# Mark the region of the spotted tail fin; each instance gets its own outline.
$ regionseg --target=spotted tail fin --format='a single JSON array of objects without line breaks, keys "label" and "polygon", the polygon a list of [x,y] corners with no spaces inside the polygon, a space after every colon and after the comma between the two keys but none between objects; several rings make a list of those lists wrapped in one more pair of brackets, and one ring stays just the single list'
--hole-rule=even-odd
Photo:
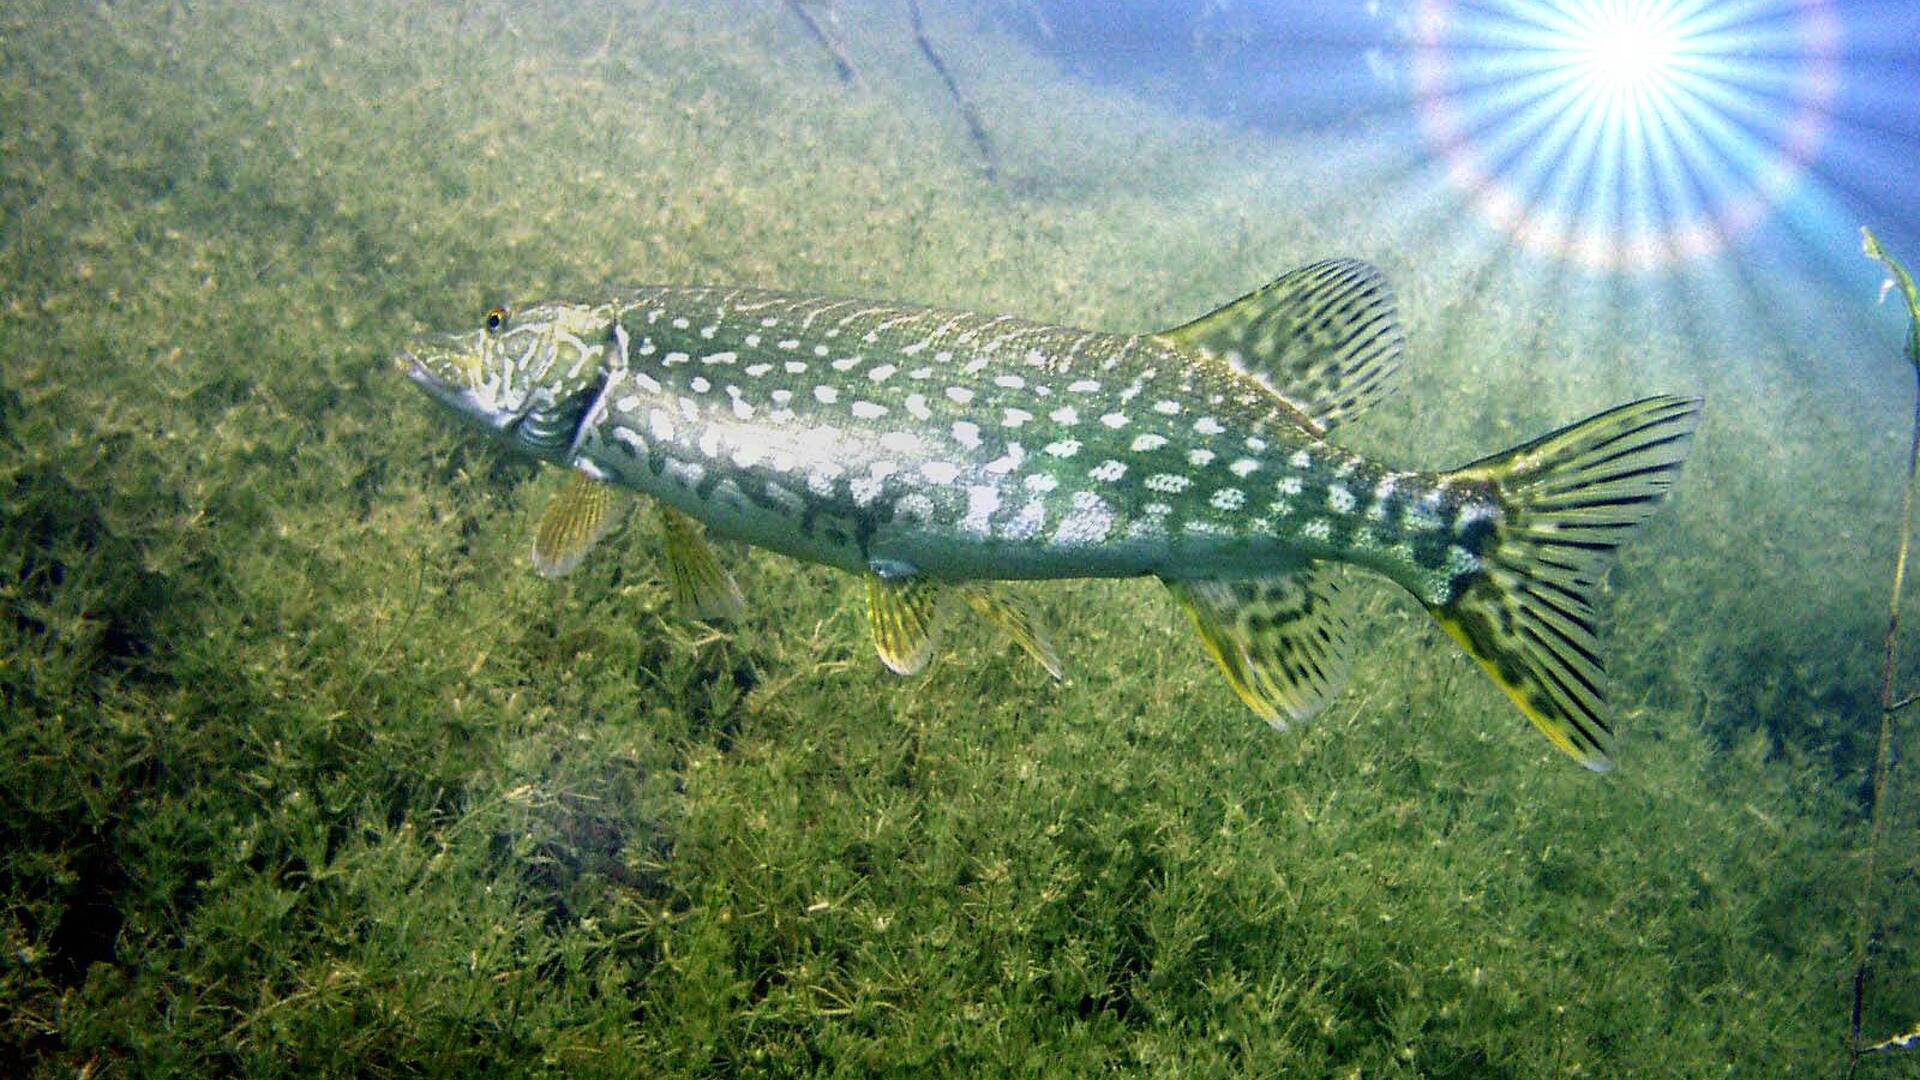
[{"label": "spotted tail fin", "polygon": [[1661,396],[1623,405],[1455,472],[1454,480],[1491,485],[1501,508],[1475,571],[1456,583],[1450,599],[1429,609],[1554,744],[1592,770],[1609,770],[1612,734],[1605,697],[1605,674],[1594,629],[1594,599],[1618,545],[1650,516],[1675,479],[1698,419],[1699,399]]}]

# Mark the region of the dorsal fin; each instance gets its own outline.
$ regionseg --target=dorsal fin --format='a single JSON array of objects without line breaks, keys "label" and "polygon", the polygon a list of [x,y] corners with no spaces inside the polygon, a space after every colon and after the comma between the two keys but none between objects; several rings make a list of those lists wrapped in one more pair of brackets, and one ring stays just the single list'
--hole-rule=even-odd
[{"label": "dorsal fin", "polygon": [[1325,430],[1338,426],[1393,392],[1404,340],[1390,289],[1378,269],[1355,259],[1332,259],[1301,267],[1260,289],[1195,320],[1160,334],[1179,346],[1218,356],[1264,384]]}]

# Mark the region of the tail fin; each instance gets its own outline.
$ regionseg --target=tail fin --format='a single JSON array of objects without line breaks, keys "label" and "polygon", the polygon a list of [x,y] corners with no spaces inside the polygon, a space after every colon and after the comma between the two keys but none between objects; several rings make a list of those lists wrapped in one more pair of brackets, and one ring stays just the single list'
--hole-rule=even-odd
[{"label": "tail fin", "polygon": [[1501,508],[1477,570],[1454,588],[1450,600],[1429,609],[1554,744],[1592,770],[1608,771],[1612,734],[1605,698],[1605,676],[1593,626],[1593,600],[1618,545],[1650,516],[1675,479],[1698,418],[1700,399],[1662,395],[1623,405],[1457,471],[1453,478],[1492,485]]}]

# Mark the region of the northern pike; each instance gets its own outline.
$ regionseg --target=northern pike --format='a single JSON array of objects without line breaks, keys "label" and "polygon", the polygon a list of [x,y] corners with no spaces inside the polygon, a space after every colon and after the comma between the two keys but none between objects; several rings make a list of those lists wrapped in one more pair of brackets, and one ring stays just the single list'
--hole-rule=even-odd
[{"label": "northern pike", "polygon": [[1211,313],[1160,333],[1106,333],[961,310],[740,288],[640,286],[606,301],[490,308],[471,329],[419,338],[395,362],[436,399],[534,458],[575,470],[538,525],[532,559],[549,576],[573,569],[617,521],[611,488],[631,489],[659,500],[674,598],[704,616],[740,614],[742,598],[701,537],[712,533],[863,575],[875,648],[888,668],[911,675],[930,660],[945,612],[961,600],[1004,629],[1058,678],[1061,665],[1033,607],[987,583],[1017,579],[1155,576],[1174,594],[1241,700],[1277,728],[1312,715],[1340,688],[1349,640],[1344,564],[1382,575],[1411,592],[1557,747],[1595,771],[1610,768],[1611,729],[1593,603],[1615,550],[1672,486],[1697,420],[1699,399],[1659,395],[1621,406],[1450,472],[1398,469],[1337,446],[1328,434],[1392,391],[1405,343],[1390,289],[1370,265],[1331,259],[1301,268]]}]

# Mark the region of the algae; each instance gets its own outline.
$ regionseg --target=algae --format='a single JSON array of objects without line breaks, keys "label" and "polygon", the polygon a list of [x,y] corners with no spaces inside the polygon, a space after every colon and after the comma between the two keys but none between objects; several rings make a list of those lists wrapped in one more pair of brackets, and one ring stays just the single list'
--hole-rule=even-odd
[{"label": "algae", "polygon": [[[1016,43],[931,4],[924,14],[994,130],[998,177],[983,176],[897,5],[844,6],[864,88],[845,87],[779,6],[720,3],[21,3],[0,10],[0,698],[0,1066],[17,1075],[1084,1073],[1513,1076],[1828,1073],[1840,1059],[1854,868],[1870,760],[1875,622],[1905,416],[1807,376],[1809,347],[1769,334],[1717,353],[1654,319],[1605,318],[1492,254],[1442,242],[1404,192],[1330,188],[1307,166],[1340,146],[1237,131],[1066,81]],[[729,546],[752,614],[724,632],[674,614],[648,529],[628,529],[561,583],[526,567],[533,512],[559,482],[441,420],[386,363],[398,343],[509,298],[589,294],[621,282],[721,280],[945,302],[1111,328],[1171,325],[1298,263],[1335,253],[1375,259],[1399,286],[1413,341],[1412,390],[1354,428],[1363,448],[1422,465],[1458,464],[1641,392],[1706,391],[1710,417],[1676,502],[1615,570],[1609,617],[1622,769],[1602,780],[1559,760],[1405,598],[1372,596],[1349,694],[1307,728],[1280,736],[1248,718],[1156,588],[1085,582],[1042,590],[1068,671],[1060,684],[981,632],[911,682],[881,672],[864,635],[857,582]],[[1892,924],[1881,943],[1874,1032],[1912,1020],[1913,927]],[[1914,852],[1914,821],[1890,821],[1889,851]]]}]

